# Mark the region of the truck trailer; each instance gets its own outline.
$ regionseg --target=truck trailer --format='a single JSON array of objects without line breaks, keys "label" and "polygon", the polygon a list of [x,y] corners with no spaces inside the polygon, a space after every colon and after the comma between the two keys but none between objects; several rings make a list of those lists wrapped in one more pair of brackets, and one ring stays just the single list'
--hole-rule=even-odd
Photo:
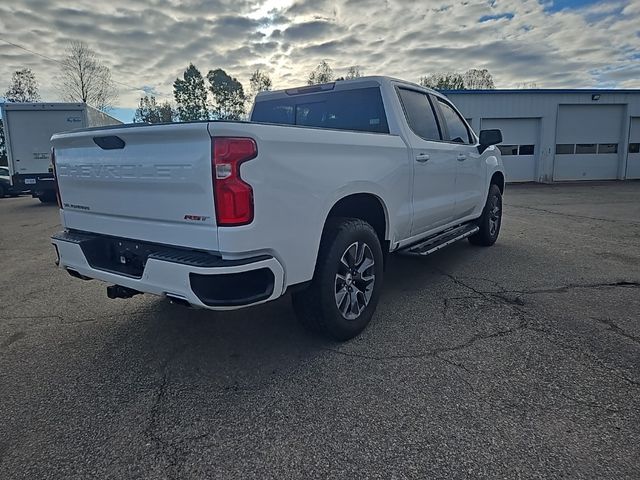
[{"label": "truck trailer", "polygon": [[33,198],[38,198],[43,202],[55,202],[55,185],[50,161],[51,137],[57,133],[83,128],[109,126],[123,123],[116,119],[84,103],[0,103],[5,134],[9,170],[13,190],[31,191]]}]

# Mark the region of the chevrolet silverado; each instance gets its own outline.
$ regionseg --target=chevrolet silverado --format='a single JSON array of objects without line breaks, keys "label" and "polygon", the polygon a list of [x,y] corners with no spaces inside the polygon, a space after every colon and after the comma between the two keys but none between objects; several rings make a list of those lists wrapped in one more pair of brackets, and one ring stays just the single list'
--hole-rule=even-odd
[{"label": "chevrolet silverado", "polygon": [[211,121],[149,125],[130,125],[78,130],[52,136],[52,156],[63,230],[52,237],[60,266],[79,279],[96,279],[113,284],[106,289],[110,298],[127,298],[140,293],[156,294],[188,306],[220,310],[233,309],[275,300],[290,290],[294,308],[305,326],[341,341],[358,335],[372,319],[382,288],[385,258],[398,250],[424,256],[465,237],[474,245],[489,246],[496,242],[500,229],[505,176],[497,144],[502,141],[500,130],[484,130],[477,136],[451,102],[440,93],[389,77],[365,77],[357,79],[258,94],[249,121]]}]

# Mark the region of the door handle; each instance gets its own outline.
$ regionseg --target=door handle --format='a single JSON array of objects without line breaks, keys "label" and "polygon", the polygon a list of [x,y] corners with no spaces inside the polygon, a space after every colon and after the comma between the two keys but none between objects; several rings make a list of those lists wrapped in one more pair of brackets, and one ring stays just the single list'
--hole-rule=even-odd
[{"label": "door handle", "polygon": [[416,155],[416,161],[423,163],[429,160],[429,155],[425,153],[420,153]]},{"label": "door handle", "polygon": [[460,161],[465,161],[467,157],[466,156],[465,154],[458,154],[457,156],[457,160]]}]

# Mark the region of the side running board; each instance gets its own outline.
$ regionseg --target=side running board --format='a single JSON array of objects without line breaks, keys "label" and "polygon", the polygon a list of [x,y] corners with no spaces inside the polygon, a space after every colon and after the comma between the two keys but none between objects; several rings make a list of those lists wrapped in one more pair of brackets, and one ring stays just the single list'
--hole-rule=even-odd
[{"label": "side running board", "polygon": [[478,231],[479,227],[472,223],[468,223],[453,228],[428,238],[417,244],[403,250],[407,252],[420,255],[428,255],[459,240],[463,239],[472,235]]}]

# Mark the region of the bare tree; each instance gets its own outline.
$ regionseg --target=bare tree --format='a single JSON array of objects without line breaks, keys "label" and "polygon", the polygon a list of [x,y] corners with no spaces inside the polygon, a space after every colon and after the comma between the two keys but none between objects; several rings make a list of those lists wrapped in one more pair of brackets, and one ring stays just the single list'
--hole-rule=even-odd
[{"label": "bare tree", "polygon": [[250,95],[254,96],[263,91],[267,91],[271,90],[272,86],[272,81],[267,73],[261,71],[258,69],[251,74],[249,82],[250,84]]},{"label": "bare tree", "polygon": [[357,65],[353,66],[350,66],[347,71],[347,75],[346,73],[345,78],[347,80],[359,78],[362,76],[360,69],[361,68]]},{"label": "bare tree", "polygon": [[72,41],[67,48],[67,55],[62,61],[61,72],[58,87],[64,99],[73,102],[84,102],[102,110],[107,110],[111,108],[118,95],[109,68],[98,59],[96,52],[89,48],[83,41]]},{"label": "bare tree", "polygon": [[249,94],[247,95],[247,99],[248,105],[250,110],[253,103],[257,94],[263,91],[268,91],[272,89],[272,81],[267,73],[261,71],[258,69],[251,74],[249,81]]},{"label": "bare tree", "polygon": [[495,89],[495,86],[493,78],[490,72],[486,69],[471,69],[463,74],[463,77],[465,89]]},{"label": "bare tree", "polygon": [[458,90],[465,89],[464,81],[462,75],[454,72],[444,72],[440,73],[435,73],[419,78],[419,84],[424,87],[442,90]]},{"label": "bare tree", "polygon": [[38,92],[38,85],[34,74],[28,67],[14,72],[10,85],[5,94],[6,102],[36,102],[40,100],[40,96]]},{"label": "bare tree", "polygon": [[334,81],[334,74],[332,69],[328,63],[324,60],[320,62],[310,74],[308,80],[308,85],[327,83]]},{"label": "bare tree", "polygon": [[520,82],[514,87],[517,89],[537,89],[539,88],[537,83],[535,82]]},{"label": "bare tree", "polygon": [[434,73],[420,78],[419,82],[422,86],[439,90],[458,90],[481,89],[495,89],[493,78],[490,72],[486,69],[470,69],[464,73],[448,72],[444,72]]}]

